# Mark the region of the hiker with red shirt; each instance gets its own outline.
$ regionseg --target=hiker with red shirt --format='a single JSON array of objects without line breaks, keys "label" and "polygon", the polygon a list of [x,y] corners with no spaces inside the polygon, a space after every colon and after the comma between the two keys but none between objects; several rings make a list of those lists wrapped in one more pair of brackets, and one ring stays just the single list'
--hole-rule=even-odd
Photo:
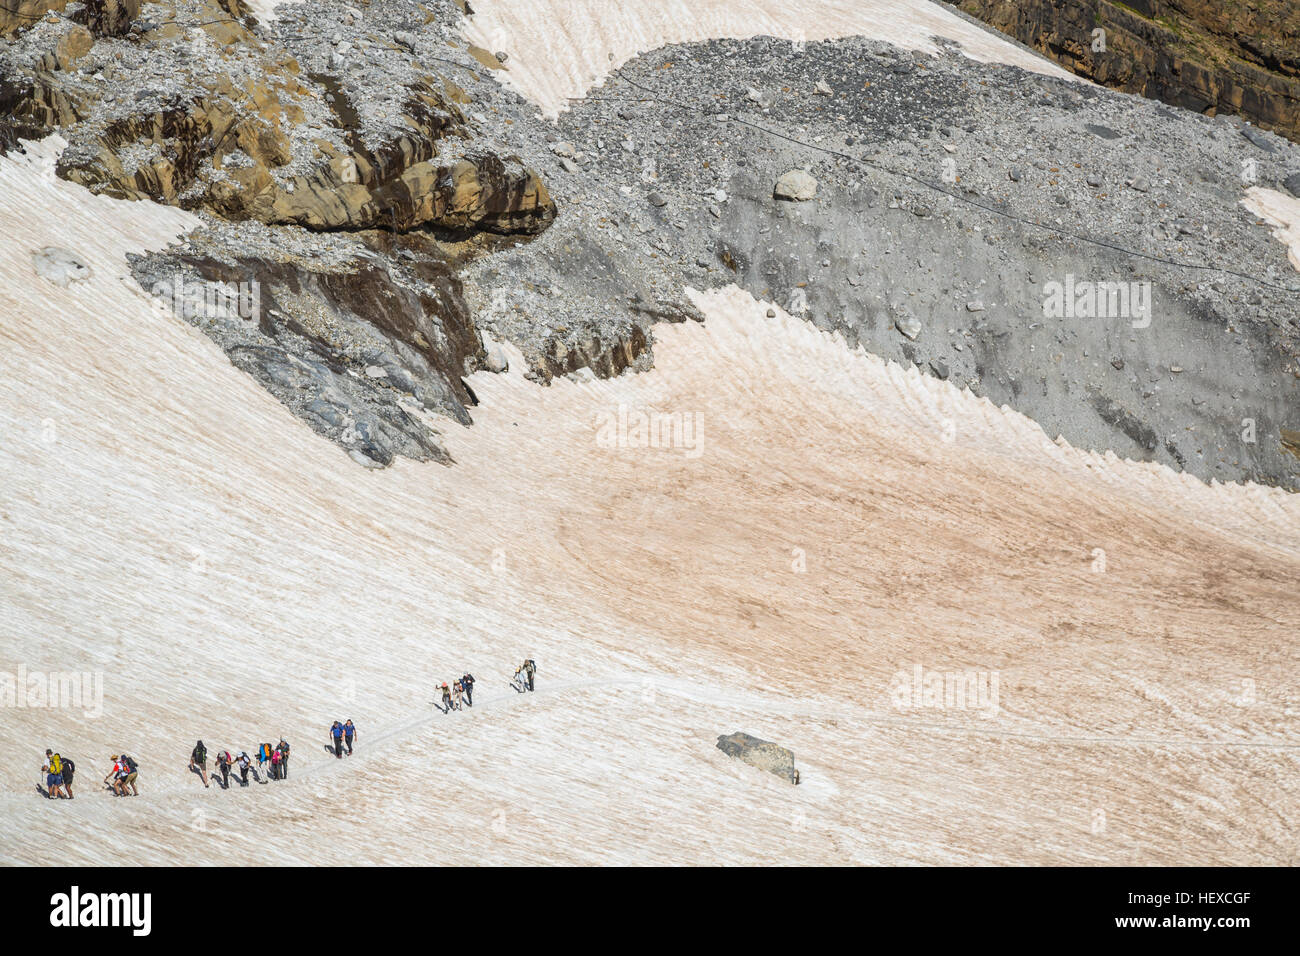
[{"label": "hiker with red shirt", "polygon": [[104,781],[117,796],[126,796],[125,781],[130,772],[119,755],[112,755],[112,766]]}]

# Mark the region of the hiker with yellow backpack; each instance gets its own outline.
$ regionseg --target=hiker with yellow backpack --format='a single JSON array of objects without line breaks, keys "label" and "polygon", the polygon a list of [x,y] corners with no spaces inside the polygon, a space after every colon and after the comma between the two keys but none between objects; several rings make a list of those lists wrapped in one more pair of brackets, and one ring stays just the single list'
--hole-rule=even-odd
[{"label": "hiker with yellow backpack", "polygon": [[46,798],[71,798],[63,792],[62,758],[51,750],[47,748],[45,752],[45,761],[42,770],[46,777]]}]

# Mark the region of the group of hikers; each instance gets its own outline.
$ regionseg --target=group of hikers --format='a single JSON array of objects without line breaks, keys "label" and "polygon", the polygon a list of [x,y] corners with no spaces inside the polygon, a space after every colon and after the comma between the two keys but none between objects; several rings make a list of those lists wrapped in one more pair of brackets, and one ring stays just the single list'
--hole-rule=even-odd
[{"label": "group of hikers", "polygon": [[[259,784],[288,779],[290,745],[282,737],[277,745],[263,743],[256,749],[256,762],[243,750],[234,755],[228,750],[220,750],[215,755],[216,768],[212,775],[224,789],[229,789],[232,769],[238,772],[240,785],[246,787],[250,773]],[[72,787],[76,768],[72,760],[46,748],[42,769],[46,785],[42,792],[49,799],[73,798]],[[138,763],[127,754],[112,754],[112,768],[103,781],[116,796],[137,796]],[[440,686],[444,713],[463,709],[464,704],[473,707],[472,696],[475,678],[468,672],[450,684],[444,681]],[[339,759],[352,754],[354,741],[359,735],[351,718],[342,723],[335,720],[329,729],[330,743],[325,747]],[[515,670],[511,683],[518,693],[531,692],[535,686],[536,662],[529,657]],[[207,766],[208,752],[203,740],[198,740],[190,755],[189,770],[199,776],[205,788],[210,786]]]},{"label": "group of hikers", "polygon": [[472,694],[475,678],[467,672],[450,686],[444,681],[440,687],[443,705],[442,709],[444,713],[449,713],[452,709],[459,710],[463,709],[463,705],[467,704],[472,707]]},{"label": "group of hikers", "polygon": [[[337,759],[341,759],[345,754],[350,756],[353,752],[353,741],[357,736],[357,732],[352,720],[350,718],[342,724],[338,721],[334,721],[329,731],[332,742],[332,750]],[[327,744],[326,749],[330,750],[331,746]],[[346,746],[346,752],[342,749]]]},{"label": "group of hikers", "polygon": [[[45,787],[41,792],[49,799],[74,799],[73,786],[76,769],[75,761],[47,748],[42,770],[45,780]],[[139,764],[127,754],[115,754],[110,757],[113,767],[104,779],[105,786],[117,796],[138,796],[136,785]]]},{"label": "group of hikers", "polygon": [[[238,770],[240,786],[247,787],[249,774],[260,784],[265,784],[272,780],[287,780],[290,752],[290,745],[282,737],[277,745],[262,743],[256,750],[257,766],[245,750],[233,755],[230,750],[218,750],[215,755],[216,768],[212,776],[223,789],[229,789],[232,769]],[[199,740],[192,751],[189,764],[190,771],[199,775],[205,788],[210,787],[207,766],[208,753],[203,741]]]},{"label": "group of hikers", "polygon": [[522,693],[525,686],[529,692],[533,692],[536,670],[536,665],[534,660],[530,658],[525,660],[516,670],[513,676],[513,683],[518,691]]},{"label": "group of hikers", "polygon": [[[472,696],[475,679],[472,674],[465,673],[462,677],[449,684],[446,680],[438,686],[441,696],[443,713],[449,713],[453,710],[462,710],[465,705],[473,707]],[[533,659],[529,658],[523,661],[515,671],[510,685],[518,692],[532,692],[535,688],[535,678],[537,666]]]}]

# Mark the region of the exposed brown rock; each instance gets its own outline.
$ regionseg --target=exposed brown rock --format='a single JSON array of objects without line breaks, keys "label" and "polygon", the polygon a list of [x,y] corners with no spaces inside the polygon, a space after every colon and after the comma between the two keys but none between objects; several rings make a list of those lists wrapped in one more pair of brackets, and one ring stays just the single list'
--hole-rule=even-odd
[{"label": "exposed brown rock", "polygon": [[6,0],[0,7],[0,36],[7,36],[29,27],[41,19],[43,15],[49,11],[62,11],[71,0]]},{"label": "exposed brown rock", "polygon": [[[1218,0],[1130,0],[1125,4],[1094,0],[1063,3],[1058,0],[957,0],[958,7],[1047,55],[1071,71],[1102,84],[1208,114],[1221,111],[1242,115],[1256,124],[1300,141],[1300,7],[1291,0],[1255,0],[1247,5]],[[1094,49],[1095,29],[1105,29],[1105,50]]]},{"label": "exposed brown rock", "polygon": [[1295,430],[1283,428],[1280,433],[1281,439],[1281,446],[1286,451],[1297,458],[1300,458],[1300,430]]},{"label": "exposed brown rock", "polygon": [[[60,160],[59,173],[68,179],[115,198],[144,199],[208,210],[227,219],[298,225],[317,230],[382,228],[403,231],[426,227],[517,233],[538,233],[553,220],[556,206],[538,175],[515,158],[481,151],[451,162],[436,162],[440,142],[446,135],[463,132],[463,116],[428,85],[413,89],[405,107],[409,130],[376,148],[367,148],[355,130],[356,117],[341,90],[327,86],[330,103],[352,151],[344,153],[325,141],[320,142],[315,171],[281,180],[273,172],[294,158],[285,128],[302,117],[296,100],[308,91],[289,71],[270,74],[265,83],[240,90],[222,75],[208,80],[209,97],[108,122],[96,138],[99,149]],[[66,96],[56,74],[40,71],[29,84],[0,86],[0,106],[11,116],[48,129],[77,122],[89,112]],[[73,27],[60,43],[60,58],[70,61],[84,54],[94,40],[85,28]],[[127,169],[120,159],[125,148],[135,143],[155,147],[152,158]],[[238,151],[240,163],[231,165],[225,158]]]},{"label": "exposed brown rock", "polygon": [[[83,25],[96,37],[123,36],[129,31],[131,22],[140,17],[142,0],[83,0],[83,9],[73,15],[71,19]],[[232,16],[239,15],[223,5]],[[239,0],[231,0],[233,4]]]},{"label": "exposed brown rock", "polygon": [[79,25],[72,25],[59,40],[56,47],[55,55],[59,69],[66,70],[74,68],[77,62],[89,53],[94,43],[94,38],[89,30]]}]

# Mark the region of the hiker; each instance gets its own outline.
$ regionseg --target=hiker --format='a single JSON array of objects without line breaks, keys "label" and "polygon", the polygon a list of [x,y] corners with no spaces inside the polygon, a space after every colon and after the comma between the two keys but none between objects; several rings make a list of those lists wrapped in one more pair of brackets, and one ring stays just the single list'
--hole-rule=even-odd
[{"label": "hiker", "polygon": [[122,795],[126,796],[126,789],[129,785],[132,791],[131,795],[138,796],[138,790],[136,787],[136,782],[138,774],[138,764],[133,758],[125,754],[121,754],[120,759],[126,771],[125,775],[121,782],[122,784]]},{"label": "hiker", "polygon": [[46,775],[47,798],[60,798],[64,796],[61,789],[63,781],[61,772],[62,768],[60,757],[47,748],[45,753],[46,757],[42,770]]},{"label": "hiker", "polygon": [[70,759],[60,757],[61,769],[61,775],[63,779],[63,786],[68,799],[73,799],[72,785],[75,772],[75,763]]},{"label": "hiker", "polygon": [[343,726],[348,756],[353,754],[353,742],[356,735],[356,729],[351,719],[348,719]]},{"label": "hiker", "polygon": [[271,776],[273,780],[282,780],[281,772],[283,755],[281,748],[277,745],[273,750],[271,756]]},{"label": "hiker", "polygon": [[286,742],[284,738],[281,738],[278,745],[282,752],[280,767],[281,779],[287,779],[290,750],[290,745]]},{"label": "hiker", "polygon": [[534,690],[534,680],[536,669],[536,664],[531,658],[525,660],[521,668],[526,676],[528,690],[531,692]]},{"label": "hiker", "polygon": [[264,784],[268,782],[259,776],[258,771],[252,764],[252,760],[245,751],[241,751],[237,758],[237,762],[241,776],[241,786],[248,786],[248,775],[250,771],[259,784]]},{"label": "hiker", "polygon": [[449,713],[452,708],[452,701],[450,689],[447,683],[443,682],[441,688],[444,713]]},{"label": "hiker", "polygon": [[472,691],[475,679],[471,674],[467,673],[461,679],[461,683],[464,691],[465,699],[467,704],[472,707]]},{"label": "hiker", "polygon": [[461,682],[458,680],[453,683],[452,692],[455,709],[459,710],[463,710],[463,688]]},{"label": "hiker", "polygon": [[109,773],[105,778],[105,782],[116,796],[126,796],[125,781],[129,772],[122,760],[120,755],[111,755],[112,765]]},{"label": "hiker", "polygon": [[343,727],[336,719],[330,729],[330,733],[333,739],[333,747],[336,758],[341,759],[343,754],[342,749],[343,744],[342,740],[343,734]]},{"label": "hiker", "polygon": [[231,767],[233,760],[228,750],[218,751],[216,758],[216,766],[222,777],[221,784],[223,789],[229,790],[229,778]]},{"label": "hiker", "polygon": [[194,772],[197,772],[200,776],[206,789],[209,786],[206,769],[207,752],[205,746],[201,740],[199,740],[192,752],[189,764],[189,769]]},{"label": "hiker", "polygon": [[263,771],[269,778],[273,778],[273,773],[267,770],[266,765],[271,761],[272,753],[272,749],[269,743],[264,743],[259,745],[257,752],[258,769]]},{"label": "hiker", "polygon": [[119,755],[110,755],[111,764],[109,772],[104,779],[104,784],[117,796],[121,796],[119,785],[119,775],[122,769]]}]

